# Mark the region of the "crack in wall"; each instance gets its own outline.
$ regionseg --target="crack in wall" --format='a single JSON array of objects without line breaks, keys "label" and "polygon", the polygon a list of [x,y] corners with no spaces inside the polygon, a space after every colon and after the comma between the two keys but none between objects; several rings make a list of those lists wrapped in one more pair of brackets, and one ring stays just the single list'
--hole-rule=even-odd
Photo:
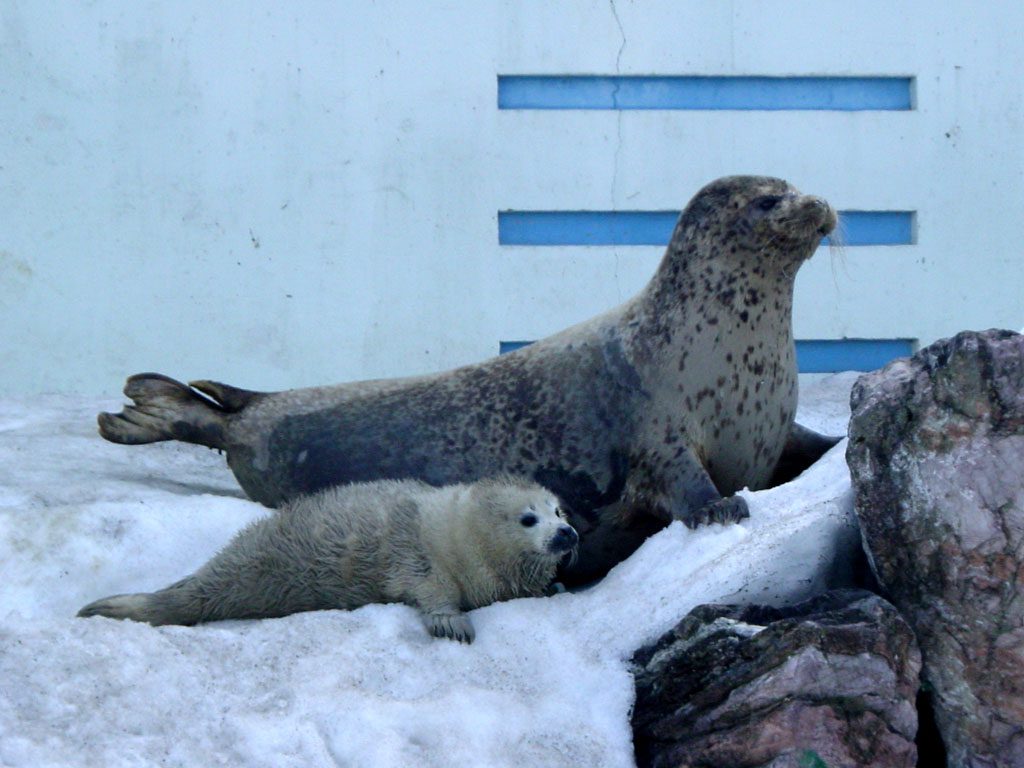
[{"label": "crack in wall", "polygon": [[[620,84],[616,81],[612,95],[612,104],[616,112],[616,144],[613,156],[613,170],[611,182],[610,199],[612,210],[616,210],[616,191],[618,184],[620,157],[623,143],[622,130],[623,111],[618,100]],[[615,60],[615,72],[617,76],[621,74],[621,59],[627,44],[627,38],[614,0],[608,0],[613,17],[620,33],[621,41]],[[614,250],[614,269],[613,274],[617,297],[620,301],[622,297],[621,286],[619,280],[619,254],[617,246]]]},{"label": "crack in wall", "polygon": [[[615,196],[618,180],[619,162],[622,146],[622,122],[623,116],[621,106],[618,100],[620,85],[616,81],[612,95],[612,104],[617,113],[616,140],[616,145],[613,158],[613,168],[612,183],[610,193],[612,206],[614,210],[616,200]],[[627,44],[627,38],[615,4],[615,0],[609,0],[610,7],[621,37],[621,42],[615,59],[615,75],[621,75],[621,59]]]}]

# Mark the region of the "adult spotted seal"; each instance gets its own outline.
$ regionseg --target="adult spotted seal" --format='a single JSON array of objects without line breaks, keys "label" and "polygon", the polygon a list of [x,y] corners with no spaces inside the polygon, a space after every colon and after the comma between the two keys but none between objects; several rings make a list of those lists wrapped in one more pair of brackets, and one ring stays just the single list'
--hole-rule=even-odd
[{"label": "adult spotted seal", "polygon": [[515,597],[540,595],[551,585],[558,562],[571,553],[577,542],[577,532],[565,521],[557,499],[545,488],[520,478],[506,476],[438,488],[416,481],[381,481],[337,487],[295,499],[271,517],[252,523],[194,574],[158,592],[110,596],[85,606],[78,615],[133,619],[157,625],[198,623],[218,620],[275,617],[316,609],[351,609],[373,602],[402,602],[418,607],[431,634],[471,643],[475,631],[465,611]]},{"label": "adult spotted seal", "polygon": [[795,274],[837,222],[835,213],[823,199],[802,194],[782,179],[736,175],[715,181],[700,190],[682,213],[657,272],[640,294],[617,308],[512,353],[440,374],[267,393],[250,391],[210,381],[197,381],[188,386],[156,373],[129,377],[124,392],[134,402],[118,414],[99,414],[100,433],[110,441],[133,444],[175,439],[221,449],[248,496],[273,507],[294,496],[344,482],[413,477],[434,485],[471,481],[506,471],[534,478],[560,496],[574,514],[599,523],[584,534],[579,560],[580,574],[597,575],[634,548],[642,536],[673,518],[689,523],[744,518],[747,507],[734,491],[767,486],[776,470],[792,476],[837,442],[795,425],[797,378],[791,312]]}]

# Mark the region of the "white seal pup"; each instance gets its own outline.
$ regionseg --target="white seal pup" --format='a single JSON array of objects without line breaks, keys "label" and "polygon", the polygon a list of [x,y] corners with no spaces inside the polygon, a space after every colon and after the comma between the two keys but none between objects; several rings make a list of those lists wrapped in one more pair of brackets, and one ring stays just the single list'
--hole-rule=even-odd
[{"label": "white seal pup", "polygon": [[110,596],[85,606],[78,615],[131,619],[156,625],[177,624],[188,625],[217,620],[275,617],[317,609],[351,609],[371,603],[403,602],[418,608],[431,634],[469,643],[475,632],[466,611],[513,597],[542,595],[552,583],[559,561],[572,555],[578,539],[575,529],[566,523],[558,498],[539,485],[509,475],[475,482],[434,488],[416,480],[382,481],[337,487],[294,500],[270,517],[257,521],[239,532],[227,546],[191,576],[156,592]]},{"label": "white seal pup", "polygon": [[100,433],[108,440],[131,444],[177,439],[222,450],[248,496],[273,507],[297,495],[341,483],[409,477],[437,485],[466,482],[505,472],[531,477],[556,493],[569,509],[583,539],[577,570],[593,577],[623,558],[647,533],[675,518],[692,525],[711,520],[732,521],[748,514],[738,489],[760,489],[780,478],[800,473],[837,441],[796,426],[797,374],[791,314],[796,272],[836,224],[836,214],[824,199],[803,194],[781,179],[737,175],[704,186],[682,212],[659,268],[645,289],[623,305],[513,353],[439,374],[261,394],[205,380],[186,385],[159,374],[132,375],[123,391],[133,402],[117,414],[99,414]]}]

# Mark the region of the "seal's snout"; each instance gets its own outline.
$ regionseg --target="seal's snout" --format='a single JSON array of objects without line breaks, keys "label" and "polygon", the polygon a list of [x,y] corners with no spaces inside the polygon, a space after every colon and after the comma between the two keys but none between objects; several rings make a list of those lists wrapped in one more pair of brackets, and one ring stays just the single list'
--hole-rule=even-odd
[{"label": "seal's snout", "polygon": [[827,235],[833,231],[837,224],[837,216],[833,208],[824,199],[814,196],[807,196],[806,203],[808,207],[813,213],[819,223],[816,229],[817,232],[823,236]]},{"label": "seal's snout", "polygon": [[550,541],[549,546],[549,550],[554,553],[562,553],[573,549],[577,545],[579,538],[575,529],[567,525],[562,525],[557,531]]}]

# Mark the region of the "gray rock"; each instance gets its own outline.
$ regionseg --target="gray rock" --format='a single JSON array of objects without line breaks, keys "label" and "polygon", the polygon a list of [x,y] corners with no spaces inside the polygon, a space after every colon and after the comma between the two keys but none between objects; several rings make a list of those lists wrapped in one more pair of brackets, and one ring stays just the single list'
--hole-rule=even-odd
[{"label": "gray rock", "polygon": [[913,356],[861,377],[851,393],[852,415],[847,455],[864,542],[881,585],[915,630],[923,655],[923,679],[934,703],[936,720],[952,766],[1024,766],[1024,601],[1020,585],[1024,571],[1024,336],[1005,330],[964,333],[934,344]]},{"label": "gray rock", "polygon": [[638,766],[748,767],[845,766],[915,766],[917,755],[914,738],[918,722],[914,704],[921,660],[911,630],[898,612],[881,598],[863,590],[836,590],[789,608],[701,605],[666,635],[634,655],[637,698],[632,717]]}]

